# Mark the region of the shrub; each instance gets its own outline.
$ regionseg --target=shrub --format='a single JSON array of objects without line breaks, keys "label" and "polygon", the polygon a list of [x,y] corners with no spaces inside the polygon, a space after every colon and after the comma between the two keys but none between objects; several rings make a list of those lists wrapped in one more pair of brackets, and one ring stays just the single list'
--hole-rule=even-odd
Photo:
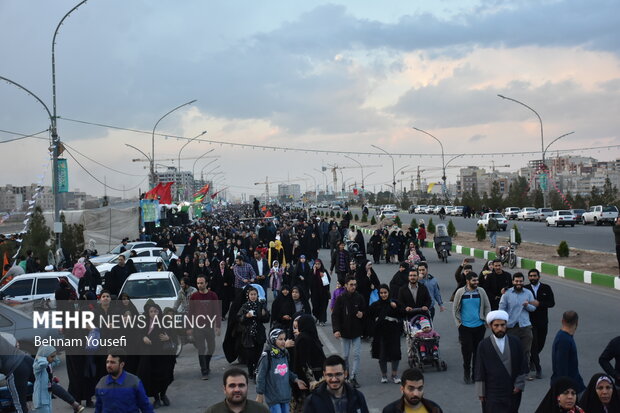
[{"label": "shrub", "polygon": [[561,257],[568,257],[569,255],[569,247],[566,241],[562,240],[564,241],[561,241],[557,249],[558,255]]},{"label": "shrub", "polygon": [[355,220],[353,221],[359,221],[359,217],[358,214],[355,214],[353,219]]},{"label": "shrub", "polygon": [[361,222],[364,223],[366,223],[368,220],[368,218],[366,214],[362,214]]},{"label": "shrub", "polygon": [[375,216],[373,215],[371,219],[371,220],[370,224],[372,225],[376,225],[377,222]]},{"label": "shrub", "polygon": [[451,237],[456,237],[457,233],[455,226],[452,220],[450,219],[447,227],[448,235]]},{"label": "shrub", "polygon": [[484,241],[486,238],[486,230],[482,224],[479,224],[476,231],[476,239],[479,241]]},{"label": "shrub", "polygon": [[430,218],[429,222],[426,229],[427,229],[427,232],[433,234],[435,233],[436,228],[432,218]]},{"label": "shrub", "polygon": [[330,212],[330,217],[334,217],[335,215],[334,211],[332,209]]},{"label": "shrub", "polygon": [[515,242],[519,245],[521,244],[522,240],[521,235],[516,224],[513,224],[513,228],[515,231]]},{"label": "shrub", "polygon": [[411,228],[415,228],[414,229],[418,227],[418,224],[416,218],[414,218],[416,217],[412,218],[410,225]]},{"label": "shrub", "polygon": [[402,227],[402,223],[400,217],[398,216],[396,216],[394,220],[394,224],[398,226],[400,228]]},{"label": "shrub", "polygon": [[340,212],[338,212],[340,211],[336,212],[336,218],[338,218],[338,220],[341,216]]}]

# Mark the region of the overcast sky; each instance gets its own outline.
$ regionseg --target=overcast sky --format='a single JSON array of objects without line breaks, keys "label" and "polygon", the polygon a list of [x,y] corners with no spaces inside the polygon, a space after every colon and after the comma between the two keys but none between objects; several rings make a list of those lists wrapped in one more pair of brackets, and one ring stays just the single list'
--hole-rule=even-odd
[{"label": "overcast sky", "polygon": [[[552,149],[582,148],[573,154],[608,160],[620,157],[620,149],[586,151],[593,146],[619,145],[620,107],[620,3],[616,0],[557,0],[316,1],[90,0],[71,15],[61,29],[56,44],[57,112],[63,118],[150,131],[159,117],[176,106],[195,98],[198,102],[166,118],[157,128],[160,133],[192,137],[206,130],[205,138],[221,141],[339,151],[377,152],[372,143],[391,153],[441,153],[437,142],[410,127],[422,128],[442,140],[447,154],[541,150],[539,120],[526,108],[496,96],[502,94],[521,101],[536,109],[543,119],[546,143],[567,132],[576,132],[553,145]],[[0,74],[29,88],[51,108],[51,37],[60,19],[77,1],[55,0],[0,0]],[[332,164],[347,166],[356,164],[342,156],[235,148],[193,141],[184,150],[183,157],[196,157],[214,147],[226,184],[233,193],[260,194],[265,188],[252,185],[268,176],[273,182],[312,175],[324,186],[324,177],[313,169]],[[81,124],[61,119],[58,123],[61,138],[84,155],[123,173],[114,172],[74,153],[78,161],[96,177],[116,189],[147,188],[145,164],[130,161],[142,155],[123,145],[128,142],[151,155],[151,135]],[[51,183],[46,141],[32,138],[0,144],[3,167],[0,184],[30,184],[46,173],[46,183]],[[44,130],[50,125],[46,113],[34,99],[13,86],[0,81],[0,130],[28,134]],[[360,163],[385,167],[365,169],[367,189],[373,190],[392,180],[391,162],[385,157],[359,156]],[[83,171],[69,156],[70,188],[102,195],[104,187]],[[155,159],[175,159],[185,141],[156,136]],[[441,167],[440,157],[396,157],[396,168]],[[455,160],[452,165],[491,166],[491,157],[468,156]],[[510,164],[512,170],[524,165],[534,156],[496,157],[496,165]],[[359,169],[344,169],[344,177],[348,184],[361,181]],[[442,173],[431,169],[424,174],[434,181]],[[196,174],[210,160],[205,158],[196,163]],[[18,136],[0,131],[1,142]],[[449,181],[455,181],[456,168],[447,173]],[[186,160],[182,169],[191,169],[194,161]],[[117,190],[107,189],[109,195],[121,195]]]}]

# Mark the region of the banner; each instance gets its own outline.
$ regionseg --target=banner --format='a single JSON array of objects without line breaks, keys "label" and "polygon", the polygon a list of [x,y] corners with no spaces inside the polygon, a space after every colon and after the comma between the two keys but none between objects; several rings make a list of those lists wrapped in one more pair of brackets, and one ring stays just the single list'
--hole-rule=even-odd
[{"label": "banner", "polygon": [[142,223],[149,222],[158,222],[160,219],[160,215],[159,200],[141,200],[140,203],[142,219]]},{"label": "banner", "polygon": [[59,193],[64,193],[69,191],[68,170],[67,159],[58,159],[57,170],[57,187]]}]

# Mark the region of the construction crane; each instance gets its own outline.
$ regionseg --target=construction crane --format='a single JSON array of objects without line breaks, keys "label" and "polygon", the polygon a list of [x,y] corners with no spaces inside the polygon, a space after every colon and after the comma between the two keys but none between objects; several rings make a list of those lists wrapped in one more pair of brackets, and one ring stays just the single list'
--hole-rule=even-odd
[{"label": "construction crane", "polygon": [[[334,164],[328,164],[332,173],[333,177],[333,183],[334,191],[336,187],[337,189],[337,170],[348,169],[362,169],[362,174],[363,172],[363,168],[370,168],[381,167],[384,165],[364,165],[358,164],[360,165],[344,166],[338,166]],[[324,171],[328,168],[322,166],[322,170]],[[344,181],[343,177],[341,175],[341,179]],[[341,173],[342,175],[342,170]],[[343,190],[344,192],[344,187]]]},{"label": "construction crane", "polygon": [[266,176],[266,178],[264,182],[255,182],[254,185],[265,185],[265,204],[268,204],[270,199],[269,194],[269,184],[274,184],[285,183],[301,181],[305,180],[303,179],[291,179],[275,181],[270,181],[268,176]]},{"label": "construction crane", "polygon": [[[181,161],[188,160],[204,159],[211,158],[218,158],[221,156],[217,155],[212,155],[210,156],[196,157],[180,158]],[[164,159],[156,159],[155,162],[164,162],[171,161],[176,162],[180,159],[178,158],[168,158]],[[149,162],[150,164],[150,159],[140,158],[136,158],[131,160],[133,161],[131,162]]]},{"label": "construction crane", "polygon": [[491,160],[492,166],[492,172],[494,173],[496,168],[502,168],[509,167],[512,165],[495,165],[495,161],[493,160]]}]

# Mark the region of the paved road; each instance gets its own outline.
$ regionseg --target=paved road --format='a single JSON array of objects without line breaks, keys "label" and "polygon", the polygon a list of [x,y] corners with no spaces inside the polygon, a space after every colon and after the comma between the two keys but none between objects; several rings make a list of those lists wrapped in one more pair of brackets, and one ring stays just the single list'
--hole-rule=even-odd
[{"label": "paved road", "polygon": [[[598,226],[589,225],[585,226],[580,224],[573,227],[546,227],[544,222],[521,221],[511,220],[507,229],[511,229],[513,223],[517,223],[523,241],[534,242],[557,246],[562,240],[566,240],[570,247],[589,250],[615,253],[615,242],[612,230],[608,225]],[[473,218],[467,219],[461,217],[450,217],[445,220],[452,219],[457,230],[458,231],[475,233],[477,220]],[[404,225],[408,226],[414,216],[416,220],[423,219],[427,223],[432,216],[433,222],[438,223],[439,219],[437,215],[415,214],[411,214],[402,211],[397,213]],[[361,212],[359,208],[351,208],[351,213],[358,214],[361,218]]]},{"label": "paved road", "polygon": [[[554,288],[557,305],[550,312],[550,324],[547,344],[542,354],[543,379],[527,383],[520,412],[533,412],[547,390],[551,366],[550,355],[552,339],[559,328],[562,311],[572,309],[580,314],[580,325],[575,336],[579,352],[581,372],[587,383],[591,375],[601,370],[597,362],[599,354],[610,339],[620,334],[620,328],[616,320],[620,307],[620,292],[577,283],[549,276],[542,279]],[[441,335],[440,352],[443,359],[447,362],[448,370],[444,372],[433,371],[426,373],[425,393],[427,397],[438,402],[446,413],[461,411],[479,411],[479,404],[475,396],[473,385],[465,385],[462,381],[461,357],[456,328],[451,315],[451,303],[447,302],[447,312],[437,314],[435,318],[435,328]],[[229,367],[219,347],[212,363],[212,375],[209,381],[201,381],[195,348],[185,347],[177,363],[174,382],[168,390],[172,405],[168,407],[162,407],[159,411],[195,413],[204,411],[207,406],[222,399],[221,380],[223,371]],[[399,386],[392,384],[381,384],[377,361],[369,358],[370,343],[362,343],[361,388],[367,399],[372,412],[379,412],[389,402],[399,397]],[[453,273],[463,256],[454,255],[448,264],[439,263],[428,250],[431,273],[437,277],[444,297],[449,297],[455,285]],[[329,323],[326,327],[319,328],[326,354],[339,353],[339,341],[333,337]],[[395,265],[382,264],[374,267],[381,281],[388,282],[397,269]],[[54,411],[70,412],[68,406],[55,399]],[[61,365],[57,370],[62,382],[66,386],[66,371]],[[327,252],[323,250],[320,257],[328,262]],[[482,262],[474,262],[475,270],[481,269]],[[405,355],[405,342],[403,338],[402,350]],[[401,362],[401,371],[406,367],[405,362]],[[254,386],[251,385],[251,393],[254,398]]]}]

